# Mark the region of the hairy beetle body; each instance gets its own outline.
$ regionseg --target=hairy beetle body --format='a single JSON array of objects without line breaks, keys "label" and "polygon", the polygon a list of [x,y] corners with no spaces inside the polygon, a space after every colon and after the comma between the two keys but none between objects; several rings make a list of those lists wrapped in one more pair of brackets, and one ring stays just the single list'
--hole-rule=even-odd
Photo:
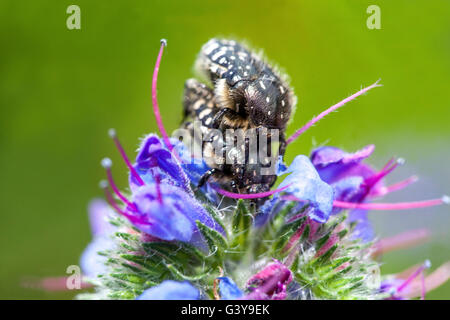
[{"label": "hairy beetle body", "polygon": [[[212,176],[225,188],[242,193],[254,193],[267,191],[276,181],[276,173],[262,174],[260,169],[267,168],[268,164],[257,155],[262,154],[272,157],[273,131],[279,138],[279,146],[278,153],[284,156],[284,131],[296,104],[296,97],[284,78],[259,56],[249,50],[241,44],[232,40],[211,39],[202,48],[196,62],[196,70],[209,80],[207,85],[194,79],[186,80],[183,105],[185,120],[189,117],[191,121],[184,123],[185,128],[193,129],[193,121],[200,121],[202,133],[212,129],[217,129],[224,133],[227,129],[240,130],[244,133],[243,143],[237,146],[231,146],[238,138],[231,141],[222,137],[224,142],[223,155],[218,157],[210,155],[213,149],[212,144],[216,138],[206,139],[200,142],[205,156],[211,169],[202,179],[201,184]],[[257,141],[252,140],[247,134],[251,132],[258,137]],[[250,151],[256,149],[256,155]]]}]

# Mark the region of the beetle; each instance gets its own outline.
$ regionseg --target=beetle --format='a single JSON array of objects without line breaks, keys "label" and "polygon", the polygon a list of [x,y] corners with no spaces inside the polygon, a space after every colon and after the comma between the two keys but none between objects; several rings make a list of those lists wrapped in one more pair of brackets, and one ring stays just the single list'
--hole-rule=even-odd
[{"label": "beetle", "polygon": [[[283,156],[285,151],[285,129],[295,109],[297,98],[288,84],[287,77],[283,75],[263,59],[261,55],[255,53],[237,41],[213,38],[203,45],[195,63],[195,68],[206,83],[193,79],[188,79],[185,83],[183,100],[184,114],[184,127],[193,131],[195,121],[199,121],[203,134],[215,128],[224,134],[226,130],[239,130],[245,134],[251,132],[258,137],[256,144],[246,135],[237,147],[233,146],[239,139],[235,136],[233,141],[226,139],[222,154],[212,156],[213,144],[218,135],[200,141],[207,164],[211,168],[200,180],[198,188],[212,177],[223,187],[239,193],[258,193],[270,190],[276,180],[276,173],[261,174],[261,170],[269,165],[259,157],[254,157],[249,150],[256,147],[257,153],[265,153],[269,158],[273,156],[272,146],[275,139],[273,132],[277,135],[279,140],[278,155]],[[266,138],[266,144],[261,142],[260,136]],[[224,141],[222,136],[219,140]]]}]

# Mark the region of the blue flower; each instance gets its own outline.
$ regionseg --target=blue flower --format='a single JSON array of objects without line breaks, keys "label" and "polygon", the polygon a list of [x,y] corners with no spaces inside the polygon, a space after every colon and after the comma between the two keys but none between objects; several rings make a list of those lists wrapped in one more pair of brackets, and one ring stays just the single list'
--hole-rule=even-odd
[{"label": "blue flower", "polygon": [[358,171],[360,176],[366,172],[370,174],[371,170],[365,165],[360,162],[370,156],[374,149],[374,145],[369,145],[364,148],[354,153],[348,153],[338,148],[329,146],[320,147],[313,150],[310,158],[322,179],[328,183],[332,183],[347,176],[352,176]]},{"label": "blue flower", "polygon": [[196,224],[197,220],[209,227],[223,233],[224,231],[217,222],[213,219],[202,205],[189,193],[179,187],[165,183],[159,184],[155,182],[140,187],[133,192],[133,197],[132,202],[135,206],[132,211],[129,207],[124,213],[130,222],[140,230],[145,233],[163,240],[177,240],[192,243],[200,246],[204,243]]},{"label": "blue flower", "polygon": [[225,277],[219,277],[220,281],[219,285],[220,295],[222,300],[235,300],[241,298],[243,295],[243,293],[231,278]]},{"label": "blue flower", "polygon": [[[356,203],[364,202],[371,194],[380,192],[384,185],[381,179],[396,166],[387,167],[379,173],[366,164],[361,161],[370,156],[374,149],[374,145],[370,145],[354,153],[348,153],[336,147],[321,147],[314,150],[311,155],[311,160],[318,172],[321,178],[332,186],[334,190],[334,200]],[[374,232],[367,215],[367,210],[360,210],[356,209],[349,212],[349,222],[358,222],[353,237],[360,238],[365,241],[373,240]],[[339,213],[342,209],[334,207],[333,214]]]},{"label": "blue flower", "polygon": [[[370,145],[354,153],[348,153],[338,148],[332,147],[321,147],[314,150],[311,155],[311,160],[314,165],[322,180],[332,185],[335,191],[335,200],[358,203],[363,201],[369,196],[373,194],[381,194],[384,186],[382,179],[396,167],[401,162],[390,162],[378,173],[372,168],[361,161],[367,158],[374,150],[374,145]],[[338,209],[333,213],[338,213]]]},{"label": "blue flower", "polygon": [[[187,176],[192,186],[196,187],[205,173],[211,169],[206,163],[203,158],[199,159],[193,158],[191,153],[185,145],[181,142],[173,138],[171,141],[174,147],[174,152],[179,156],[180,164]],[[211,183],[207,182],[200,189],[204,194],[207,198],[207,199],[213,203],[218,203],[218,198],[217,193],[214,189]]]},{"label": "blue flower", "polygon": [[375,233],[372,225],[368,217],[368,210],[356,209],[350,211],[348,218],[348,223],[356,222],[357,224],[353,230],[351,237],[354,239],[358,238],[366,242],[372,241],[375,237]]},{"label": "blue flower", "polygon": [[137,297],[137,300],[197,300],[200,298],[200,294],[199,290],[192,285],[188,281],[183,282],[179,282],[171,280],[167,280],[156,286],[148,289],[144,291],[141,295]]},{"label": "blue flower", "polygon": [[291,195],[300,200],[309,203],[311,209],[308,213],[309,217],[314,220],[321,223],[326,222],[331,212],[333,204],[333,191],[332,187],[322,180],[309,158],[303,155],[300,155],[296,157],[288,168],[283,168],[281,165],[278,175],[283,175],[287,173],[291,173],[280,183],[279,188],[282,188],[290,185],[284,192]]},{"label": "blue flower", "polygon": [[[139,149],[139,150],[134,167],[144,182],[149,183],[154,182],[157,176],[162,182],[175,185],[184,189],[187,191],[190,190],[189,181],[184,171],[173,154],[166,148],[157,135],[153,134],[149,134],[143,141]],[[134,188],[141,185],[132,174],[130,177],[130,186]]]},{"label": "blue flower", "polygon": [[[182,188],[186,191],[191,192],[190,185],[197,186],[202,176],[210,169],[203,159],[193,159],[187,147],[181,142],[175,139],[170,140],[173,146],[173,151],[171,152],[167,149],[163,141],[156,134],[149,134],[143,141],[139,149],[134,167],[139,175],[145,183],[155,182],[155,177],[159,178],[161,182],[171,184]],[[200,189],[211,202],[217,203],[218,197],[211,184],[207,183]],[[130,185],[132,189],[141,186],[132,174],[130,177]]]},{"label": "blue flower", "polygon": [[101,251],[105,251],[114,248],[114,243],[111,238],[111,236],[116,229],[107,221],[107,219],[111,211],[107,203],[103,200],[99,199],[94,199],[89,206],[89,216],[93,238],[83,252],[80,260],[80,264],[83,274],[91,278],[96,278],[98,275],[106,273],[107,269],[105,265],[106,259],[104,256],[97,254]]}]

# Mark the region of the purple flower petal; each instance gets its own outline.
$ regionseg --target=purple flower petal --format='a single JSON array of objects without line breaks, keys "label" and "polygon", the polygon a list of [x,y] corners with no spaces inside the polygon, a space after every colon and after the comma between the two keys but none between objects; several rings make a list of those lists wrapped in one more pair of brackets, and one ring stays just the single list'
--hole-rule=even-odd
[{"label": "purple flower petal", "polygon": [[275,262],[270,264],[249,279],[246,286],[250,293],[244,297],[244,299],[251,300],[265,300],[269,299],[276,300],[281,300],[286,298],[287,292],[287,286],[293,279],[291,271],[284,265],[280,262],[276,260]]},{"label": "purple flower petal", "polygon": [[343,177],[353,175],[370,174],[370,168],[364,165],[360,165],[361,161],[366,158],[374,151],[374,145],[370,145],[354,153],[348,153],[338,148],[326,146],[327,147],[321,147],[314,150],[311,155],[311,161],[316,168],[321,178],[325,181],[330,184]]},{"label": "purple flower petal", "polygon": [[[189,191],[189,182],[184,171],[173,154],[167,149],[156,135],[150,133],[143,141],[139,150],[134,167],[140,176],[146,183],[152,183],[157,175],[162,181],[179,186]],[[130,176],[130,186],[133,188],[139,187],[140,185],[133,176]]]}]

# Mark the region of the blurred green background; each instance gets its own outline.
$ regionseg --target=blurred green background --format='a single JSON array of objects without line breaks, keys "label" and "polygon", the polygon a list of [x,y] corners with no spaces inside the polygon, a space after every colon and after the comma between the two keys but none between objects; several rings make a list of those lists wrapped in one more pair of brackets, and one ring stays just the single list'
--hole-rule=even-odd
[{"label": "blurred green background", "polygon": [[[102,157],[110,156],[116,164],[113,170],[119,185],[126,188],[126,170],[107,134],[107,128],[115,127],[130,156],[137,147],[139,137],[157,130],[151,109],[150,84],[160,38],[168,39],[158,82],[161,113],[169,131],[175,130],[181,118],[181,100],[184,81],[193,75],[192,65],[201,45],[214,35],[246,40],[256,48],[262,48],[271,61],[276,61],[290,76],[300,102],[288,134],[327,107],[381,78],[382,87],[374,90],[325,119],[288,148],[287,161],[299,153],[308,154],[314,143],[328,143],[351,151],[373,142],[378,147],[370,161],[379,168],[392,156],[402,156],[408,161],[387,180],[391,183],[417,172],[421,179],[416,185],[386,197],[384,201],[402,201],[434,198],[450,192],[450,104],[450,2],[446,0],[415,1],[411,0],[367,1],[363,0],[283,1],[82,1],[22,1],[2,0],[0,4],[0,177],[1,229],[0,298],[72,298],[75,292],[46,292],[25,287],[24,282],[45,277],[64,275],[68,265],[76,264],[83,249],[90,239],[86,207],[91,198],[102,195],[97,183],[105,175],[99,164]],[[405,212],[373,212],[371,217],[380,236],[389,236],[408,229],[426,227],[434,232],[430,241],[413,248],[385,255],[383,272],[398,272],[427,258],[433,262],[433,269],[450,259],[450,211],[448,206]],[[381,7],[381,30],[368,30],[366,7],[375,3]],[[72,3],[81,7],[81,30],[68,30],[66,9]],[[450,282],[429,294],[427,298],[450,299]]]}]

